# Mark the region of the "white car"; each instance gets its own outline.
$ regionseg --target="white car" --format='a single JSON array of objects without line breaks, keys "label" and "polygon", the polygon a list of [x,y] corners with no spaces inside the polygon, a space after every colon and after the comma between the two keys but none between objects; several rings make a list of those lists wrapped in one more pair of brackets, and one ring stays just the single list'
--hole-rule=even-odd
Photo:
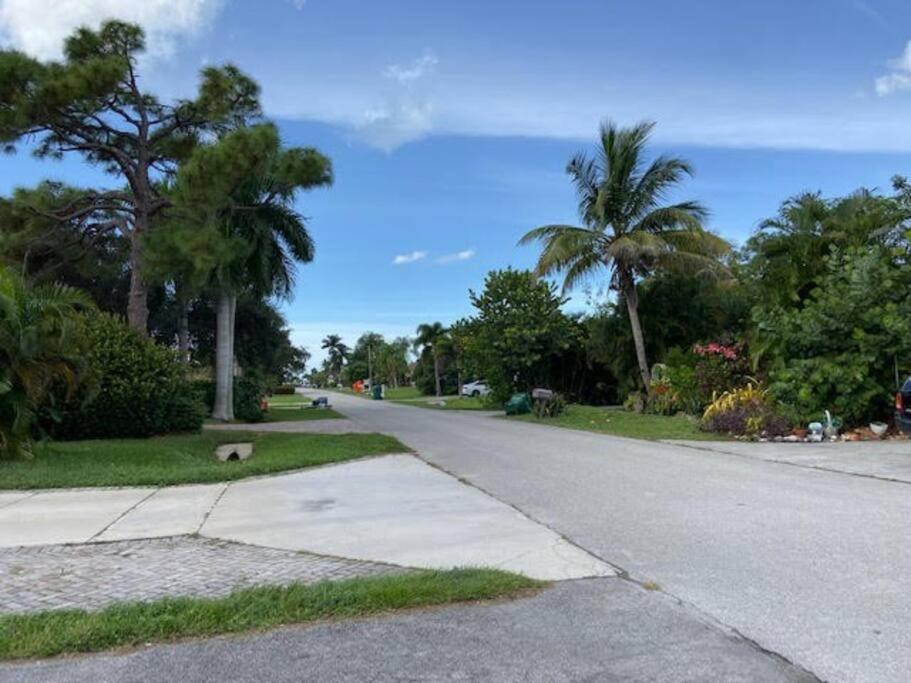
[{"label": "white car", "polygon": [[490,393],[490,389],[485,380],[477,380],[472,382],[467,383],[462,386],[462,396],[478,397],[487,395]]}]

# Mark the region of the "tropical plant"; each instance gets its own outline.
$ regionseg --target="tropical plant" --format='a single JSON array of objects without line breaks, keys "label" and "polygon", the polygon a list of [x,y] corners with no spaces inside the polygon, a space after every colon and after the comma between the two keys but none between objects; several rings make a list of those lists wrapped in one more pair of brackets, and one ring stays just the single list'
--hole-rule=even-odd
[{"label": "tropical plant", "polygon": [[705,430],[741,436],[761,436],[768,437],[783,436],[790,432],[791,423],[775,405],[770,396],[769,389],[756,383],[750,383],[745,386],[730,390],[715,398],[706,409],[702,419],[702,425]]},{"label": "tropical plant", "polygon": [[420,350],[422,354],[428,352],[432,357],[435,387],[435,396],[442,396],[441,369],[447,346],[448,330],[439,322],[420,324],[417,328],[414,343],[415,350]]},{"label": "tropical plant", "polygon": [[781,206],[777,216],[763,221],[755,235],[747,241],[744,252],[747,261],[744,273],[757,289],[756,297],[765,305],[777,304],[785,306],[805,301],[826,271],[825,260],[832,247],[847,248],[880,245],[901,240],[901,234],[911,216],[911,208],[896,198],[879,196],[863,188],[845,197],[825,200],[819,193],[806,193],[787,199]]},{"label": "tropical plant", "polygon": [[213,418],[223,420],[233,419],[233,392],[235,324],[238,293],[246,292],[258,297],[289,297],[293,288],[295,263],[312,261],[315,247],[302,217],[292,206],[298,191],[332,183],[331,165],[328,159],[313,149],[298,148],[282,149],[277,130],[271,123],[235,129],[211,145],[198,148],[188,162],[181,167],[175,188],[176,219],[192,232],[208,234],[209,260],[201,259],[199,248],[206,240],[192,240],[193,250],[187,257],[200,260],[199,271],[208,275],[211,288],[217,292],[216,351],[215,368],[216,392]]},{"label": "tropical plant", "polygon": [[78,311],[92,306],[90,299],[80,291],[64,285],[28,286],[24,280],[9,269],[0,268],[0,458],[28,455],[39,412],[55,384],[62,384],[69,394],[75,390],[84,371],[74,320]]},{"label": "tropical plant", "polygon": [[819,277],[817,286],[801,306],[758,306],[754,312],[756,344],[761,348],[769,370],[771,391],[780,402],[791,407],[802,421],[815,420],[827,409],[842,417],[850,427],[889,416],[899,373],[911,370],[911,268],[903,251],[880,246],[834,250],[824,260],[824,271]]},{"label": "tropical plant", "polygon": [[458,326],[458,337],[464,363],[489,383],[494,401],[505,401],[514,391],[529,391],[537,387],[563,391],[573,385],[572,376],[586,365],[580,361],[584,354],[582,341],[583,330],[580,324],[560,309],[566,300],[558,294],[554,285],[538,278],[528,271],[507,269],[488,273],[482,292],[470,291],[470,299],[476,313]]},{"label": "tropical plant", "polygon": [[340,335],[336,334],[330,334],[323,338],[321,345],[322,349],[327,351],[328,355],[327,371],[338,381],[345,363],[350,353],[348,346],[344,344]]},{"label": "tropical plant", "polygon": [[627,308],[642,384],[647,389],[650,384],[650,373],[638,308],[637,280],[660,270],[684,270],[697,273],[716,274],[723,271],[718,260],[729,248],[724,240],[703,229],[702,223],[707,211],[695,200],[664,204],[665,197],[693,171],[691,165],[682,159],[660,156],[647,165],[643,154],[654,124],[645,122],[624,130],[609,122],[601,126],[599,147],[594,158],[580,152],[566,166],[580,199],[578,209],[582,226],[548,225],[531,230],[520,240],[520,244],[539,242],[544,245],[536,267],[539,275],[564,272],[564,290],[569,290],[602,268],[608,271],[610,288],[619,293]]}]

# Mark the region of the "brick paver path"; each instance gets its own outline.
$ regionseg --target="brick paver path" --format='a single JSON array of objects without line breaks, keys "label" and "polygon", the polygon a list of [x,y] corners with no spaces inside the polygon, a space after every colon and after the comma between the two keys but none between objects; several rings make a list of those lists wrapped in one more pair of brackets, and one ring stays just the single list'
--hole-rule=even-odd
[{"label": "brick paver path", "polygon": [[70,608],[97,609],[113,602],[151,600],[171,596],[219,596],[229,594],[233,589],[258,585],[279,585],[294,582],[306,583],[404,571],[395,566],[258,547],[191,536],[75,545],[56,545],[0,549],[0,613],[7,613]]}]

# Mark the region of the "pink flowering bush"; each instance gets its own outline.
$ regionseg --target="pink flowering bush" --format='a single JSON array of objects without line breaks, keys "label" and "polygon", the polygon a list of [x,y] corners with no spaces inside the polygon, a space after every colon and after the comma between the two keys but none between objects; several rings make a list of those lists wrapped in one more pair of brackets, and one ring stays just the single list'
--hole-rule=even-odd
[{"label": "pink flowering bush", "polygon": [[749,361],[747,351],[743,343],[730,343],[713,342],[703,345],[696,344],[692,350],[696,358],[694,376],[700,400],[704,404],[711,402],[713,395],[718,395],[741,386],[749,381]]}]

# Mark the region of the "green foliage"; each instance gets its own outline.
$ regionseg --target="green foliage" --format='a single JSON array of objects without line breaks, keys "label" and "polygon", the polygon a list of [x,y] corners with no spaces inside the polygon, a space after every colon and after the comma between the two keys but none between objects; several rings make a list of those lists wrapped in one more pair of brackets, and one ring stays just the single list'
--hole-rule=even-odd
[{"label": "green foliage", "polygon": [[537,386],[548,387],[552,385],[553,370],[560,367],[554,360],[574,347],[581,347],[582,327],[560,310],[564,300],[556,294],[556,287],[546,282],[538,280],[529,272],[508,269],[488,273],[482,293],[470,292],[470,299],[477,312],[466,324],[470,332],[464,353],[478,373],[487,379],[495,400],[504,401],[516,390],[529,390]]},{"label": "green foliage", "polygon": [[250,372],[240,377],[236,377],[234,381],[234,410],[235,418],[241,421],[254,423],[263,421],[263,415],[262,402],[265,395],[265,388],[261,378]]},{"label": "green foliage", "polygon": [[705,411],[702,421],[702,427],[708,431],[738,436],[759,437],[767,438],[787,435],[791,430],[791,423],[769,395],[769,390],[750,383],[745,386],[730,390],[715,398]]},{"label": "green foliage", "polygon": [[[253,370],[242,376],[234,378],[234,415],[237,420],[254,423],[263,421],[264,415],[262,408],[262,402],[267,392],[267,388],[261,375]],[[200,399],[208,415],[212,413],[216,387],[213,380],[196,380],[193,384],[193,390]]]},{"label": "green foliage", "polygon": [[272,394],[285,396],[286,395],[295,395],[296,391],[295,385],[279,385],[272,388]]},{"label": "green foliage", "polygon": [[535,416],[542,419],[547,418],[554,418],[560,416],[565,412],[567,405],[566,398],[561,394],[556,393],[549,399],[534,399],[532,409]]},{"label": "green foliage", "polygon": [[743,276],[758,300],[765,306],[778,305],[787,306],[802,303],[819,284],[827,269],[825,258],[833,247],[844,249],[872,244],[882,245],[904,239],[902,233],[911,213],[911,206],[899,197],[878,196],[863,188],[848,196],[835,199],[825,199],[818,193],[807,193],[790,198],[783,203],[776,217],[762,222],[758,231],[747,243],[744,252]]},{"label": "green foliage", "polygon": [[0,459],[29,454],[39,411],[45,404],[55,384],[61,384],[67,394],[75,390],[84,371],[78,333],[74,325],[77,310],[91,307],[90,299],[77,290],[61,285],[30,287],[18,276],[10,270],[0,267]]},{"label": "green foliage", "polygon": [[74,439],[114,437],[142,437],[178,431],[196,431],[202,426],[203,412],[198,395],[184,376],[184,370],[173,352],[129,328],[118,318],[108,314],[96,313],[81,317],[80,332],[85,344],[85,361],[94,384],[93,390],[80,392],[74,400],[61,402],[59,421],[49,426],[57,438]]},{"label": "green foliage", "polygon": [[702,222],[707,212],[702,205],[692,200],[664,205],[665,197],[694,172],[690,164],[683,159],[660,156],[647,163],[645,152],[654,124],[646,121],[629,128],[620,128],[611,121],[601,125],[599,146],[594,157],[578,153],[566,167],[576,189],[579,201],[578,211],[582,226],[548,225],[531,230],[521,239],[520,244],[541,243],[542,249],[536,269],[538,275],[564,274],[564,292],[588,280],[600,271],[606,271],[610,288],[620,293],[627,307],[641,379],[647,386],[649,379],[649,368],[638,315],[636,280],[662,270],[710,275],[724,272],[719,259],[729,251],[729,246],[723,239],[703,229]]},{"label": "green foliage", "polygon": [[815,287],[801,307],[759,306],[754,313],[759,343],[770,366],[771,388],[777,399],[793,408],[801,420],[817,419],[826,408],[841,416],[849,426],[889,415],[897,367],[906,370],[911,366],[911,269],[903,253],[883,247],[833,249],[824,260],[824,268]]}]

